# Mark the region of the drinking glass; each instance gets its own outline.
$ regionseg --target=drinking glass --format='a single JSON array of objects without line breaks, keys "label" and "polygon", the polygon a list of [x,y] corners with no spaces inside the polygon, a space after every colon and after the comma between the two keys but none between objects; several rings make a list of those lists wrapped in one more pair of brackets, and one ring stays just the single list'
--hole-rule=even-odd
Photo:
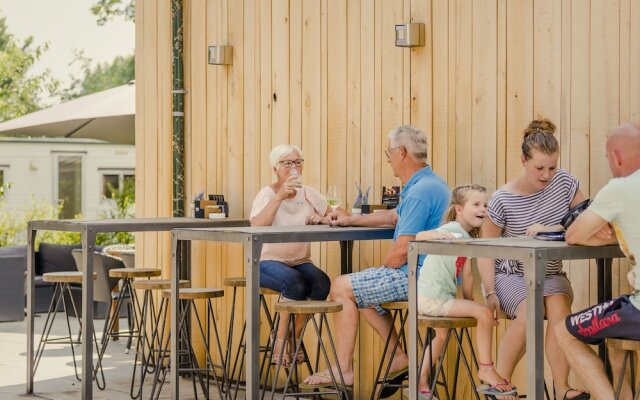
[{"label": "drinking glass", "polygon": [[341,202],[340,193],[338,187],[334,185],[328,187],[327,194],[327,202],[328,204],[332,209],[334,211],[337,209]]}]

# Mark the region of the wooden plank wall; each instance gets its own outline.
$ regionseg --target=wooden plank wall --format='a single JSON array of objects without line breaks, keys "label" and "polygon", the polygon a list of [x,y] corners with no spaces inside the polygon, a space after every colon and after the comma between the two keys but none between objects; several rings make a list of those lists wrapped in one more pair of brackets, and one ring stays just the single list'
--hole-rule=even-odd
[{"label": "wooden plank wall", "polygon": [[[640,1],[627,0],[184,0],[184,34],[186,106],[186,193],[223,193],[230,200],[232,217],[247,217],[255,194],[272,179],[267,157],[273,145],[288,142],[301,146],[305,154],[304,181],[324,192],[328,185],[338,185],[351,203],[355,198],[354,181],[373,188],[371,199],[379,202],[382,185],[399,184],[387,166],[383,155],[387,131],[400,124],[413,123],[428,132],[431,162],[436,172],[445,177],[451,186],[473,182],[495,188],[521,173],[520,155],[521,131],[538,114],[552,118],[558,124],[562,166],[580,178],[583,192],[592,196],[610,178],[604,154],[605,134],[621,122],[640,121],[640,23]],[[171,216],[171,25],[169,1],[138,1],[136,15],[137,134],[137,216]],[[242,248],[199,243],[194,246],[193,285],[220,286],[223,277],[241,274]],[[358,398],[367,398],[382,344],[369,328],[360,331],[356,360]],[[566,266],[575,290],[574,308],[595,302],[595,272],[579,262]],[[143,263],[169,269],[169,235],[138,235]],[[394,23],[426,22],[426,46],[406,50],[394,46]],[[360,268],[378,265],[387,247],[385,243],[356,244],[356,265]],[[339,273],[337,245],[314,245],[313,257],[331,276]],[[233,66],[207,66],[207,45],[226,44],[234,47]],[[627,291],[624,263],[615,264],[616,293]],[[228,323],[228,303],[219,306],[221,324]],[[519,370],[513,382],[524,388],[524,372]]]}]

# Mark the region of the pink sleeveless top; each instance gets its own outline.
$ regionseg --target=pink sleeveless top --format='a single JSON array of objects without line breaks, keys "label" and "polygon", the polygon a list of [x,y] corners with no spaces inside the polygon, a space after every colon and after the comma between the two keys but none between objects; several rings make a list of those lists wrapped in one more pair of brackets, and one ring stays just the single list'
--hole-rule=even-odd
[{"label": "pink sleeveless top", "polygon": [[[316,190],[308,186],[304,186],[297,191],[296,197],[282,201],[273,221],[272,226],[286,226],[305,225],[305,220],[307,216],[314,214],[324,215],[327,208],[327,202],[325,197]],[[294,243],[281,243],[263,244],[261,256],[261,260],[272,260],[279,261],[291,266],[299,265],[306,262],[310,262],[310,243]],[[275,198],[276,194],[270,186],[266,186],[259,192],[254,200],[250,216],[252,218],[259,214],[270,201]]]}]

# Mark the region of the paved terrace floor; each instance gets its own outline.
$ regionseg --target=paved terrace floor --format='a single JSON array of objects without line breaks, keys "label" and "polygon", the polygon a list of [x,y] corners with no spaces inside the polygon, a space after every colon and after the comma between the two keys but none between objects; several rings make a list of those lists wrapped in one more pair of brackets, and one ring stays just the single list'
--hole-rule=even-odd
[{"label": "paved terrace floor", "polygon": [[[81,383],[75,379],[72,357],[68,345],[48,344],[35,377],[35,395],[26,395],[26,337],[27,325],[26,320],[19,322],[0,322],[0,400],[25,399],[76,400],[81,398]],[[95,400],[121,400],[130,399],[129,393],[134,355],[134,350],[125,355],[126,338],[110,343],[104,361],[104,368],[107,385],[106,390],[100,391],[94,386],[93,394]],[[181,381],[181,399],[193,399],[194,397],[190,380]],[[64,318],[59,314],[52,331],[52,335],[63,336],[66,332]],[[45,321],[45,313],[35,317],[36,335],[35,339],[36,347]],[[144,388],[144,398],[149,399],[152,376]],[[169,399],[170,395],[167,381],[160,398]],[[97,333],[102,331],[103,320],[97,320],[95,325]],[[213,393],[215,389],[212,385],[212,399],[219,399]],[[72,319],[72,328],[77,333],[77,327]],[[244,393],[240,392],[237,398],[244,398]],[[126,326],[126,320],[122,319],[121,326]],[[76,346],[77,352],[80,352],[80,347]]]}]

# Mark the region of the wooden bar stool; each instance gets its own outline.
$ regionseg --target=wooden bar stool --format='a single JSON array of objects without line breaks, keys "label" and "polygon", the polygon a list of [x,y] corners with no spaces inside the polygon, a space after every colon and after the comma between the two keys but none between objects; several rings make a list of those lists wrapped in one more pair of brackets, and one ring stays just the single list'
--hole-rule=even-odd
[{"label": "wooden bar stool", "polygon": [[[224,289],[196,288],[186,288],[179,291],[178,334],[181,341],[185,344],[184,350],[180,350],[178,356],[181,360],[183,353],[187,359],[186,364],[179,365],[179,373],[190,373],[195,397],[198,398],[196,383],[196,378],[205,399],[209,399],[210,378],[213,377],[220,399],[230,398],[230,391],[229,382],[215,316],[212,299],[224,297]],[[165,336],[164,331],[159,337],[166,337],[162,349],[159,354],[159,360],[155,371],[151,395],[151,399],[158,399],[167,374],[169,369],[169,357],[176,356],[171,354],[169,349],[171,332]],[[197,331],[205,350],[205,366],[199,366],[191,341],[191,336],[193,330]],[[212,330],[215,337],[215,346],[221,360],[219,365],[214,362],[210,352]],[[196,300],[204,300],[206,304],[206,320],[204,326],[196,304]],[[163,290],[162,295],[168,302],[172,294],[172,290]],[[164,307],[164,314],[165,322],[161,326],[166,325],[167,307]],[[223,377],[221,383],[216,371],[221,371]],[[196,323],[189,324],[190,319]]]},{"label": "wooden bar stool", "polygon": [[633,399],[638,400],[640,397],[640,384],[634,388],[636,381],[635,353],[640,351],[640,341],[609,338],[605,341],[607,346],[624,351],[624,355],[620,375],[615,392],[615,400],[618,400],[620,396],[623,382],[623,378],[626,371],[627,363],[630,363],[631,373],[631,389],[633,393]]},{"label": "wooden bar stool", "polygon": [[[381,304],[380,307],[390,311],[392,318],[392,324],[386,338],[382,357],[379,364],[374,382],[374,386],[371,395],[371,400],[376,399],[383,399],[392,396],[398,389],[408,387],[402,382],[408,378],[408,369],[397,374],[392,374],[390,370],[391,366],[391,362],[399,346],[406,352],[407,351],[405,331],[404,330],[408,314],[408,301],[398,301],[396,302],[389,302]],[[400,322],[399,339],[394,346],[389,357],[386,356],[392,334],[395,330],[395,324],[398,319]],[[384,373],[381,377],[381,376],[384,367]]]},{"label": "wooden bar stool", "polygon": [[[157,277],[162,273],[159,269],[143,268],[116,268],[108,270],[109,278],[119,279],[121,283],[120,292],[115,305],[111,310],[108,321],[105,326],[101,346],[99,353],[99,359],[101,360],[107,348],[109,341],[113,338],[128,337],[128,342],[126,348],[127,354],[131,346],[132,338],[140,338],[141,327],[140,323],[141,309],[139,302],[137,301],[135,292],[131,286],[134,279]],[[126,299],[130,301],[129,308],[130,314],[129,330],[125,332],[114,332],[114,327],[118,322],[120,310]]]},{"label": "wooden bar stool", "polygon": [[[471,352],[472,363],[477,371],[478,365],[468,329],[477,326],[477,321],[473,318],[438,317],[418,316],[419,324],[427,328],[427,332],[423,346],[423,350],[421,359],[423,359],[428,346],[435,336],[433,329],[438,328],[442,328],[447,329],[447,334],[444,345],[444,352],[437,361],[435,371],[431,368],[431,384],[430,391],[440,398],[437,392],[437,385],[443,386],[447,398],[452,398],[449,394],[446,378],[443,367],[445,357],[448,350],[448,345],[452,336],[456,339],[457,354],[456,355],[457,360],[462,359],[468,378],[471,383],[474,396],[478,400],[480,399],[468,358],[463,349],[463,341],[465,336]],[[458,360],[454,371],[453,384],[453,399],[455,396],[458,378],[458,368],[459,362]],[[437,381],[442,373],[442,382]],[[431,365],[433,367],[433,361],[430,355]],[[421,365],[419,375],[421,370],[426,365]]]},{"label": "wooden bar stool", "polygon": [[[344,382],[343,376],[339,365],[334,342],[328,323],[327,314],[342,311],[342,304],[338,302],[326,301],[294,301],[280,302],[275,305],[275,311],[281,313],[289,313],[288,325],[286,337],[292,337],[295,344],[293,354],[297,354],[301,351],[305,352],[303,345],[303,339],[310,320],[314,328],[318,342],[319,353],[318,358],[321,354],[327,366],[331,365],[329,356],[325,342],[322,338],[321,326],[325,325],[331,352],[338,370],[337,375],[329,368],[332,383],[325,385],[310,385],[302,383],[297,384],[298,389],[311,389],[315,392],[297,392],[289,393],[288,390],[291,385],[293,376],[297,373],[297,366],[300,362],[296,356],[292,358],[283,392],[283,397],[301,397],[334,395],[341,399],[349,397],[348,389]],[[300,337],[296,338],[295,333],[295,320],[298,315],[303,316],[305,320],[300,333]],[[274,375],[271,393],[271,400],[275,395],[276,381],[282,366],[278,364]],[[305,353],[305,359],[304,363],[307,367],[309,374],[315,373]],[[283,345],[279,355],[281,359],[286,346]],[[320,326],[314,316],[319,315]],[[270,355],[272,359],[274,343],[273,342]],[[318,361],[314,369],[318,370]],[[269,374],[269,370],[267,370],[267,380]],[[263,389],[263,398],[266,391]]]},{"label": "wooden bar stool", "polygon": [[[75,303],[71,291],[71,284],[82,284],[83,272],[77,271],[64,271],[62,272],[53,272],[43,274],[42,278],[44,282],[54,283],[54,293],[47,314],[42,335],[35,353],[33,370],[34,376],[37,369],[45,348],[46,344],[55,344],[66,343],[70,345],[74,366],[75,375],[77,380],[81,381],[80,373],[79,375],[74,345],[82,343],[78,340],[74,341],[73,339],[69,317],[71,313],[77,320],[82,331],[82,323]],[[68,336],[57,338],[49,338],[51,330],[61,304],[66,318]],[[100,360],[94,372],[99,389],[103,390],[105,387],[105,381],[104,374]],[[97,337],[94,330],[93,338],[97,350],[98,348]],[[94,273],[92,278],[96,280],[98,274]],[[102,380],[98,379],[98,369]]]},{"label": "wooden bar stool", "polygon": [[[226,355],[225,357],[228,375],[231,383],[235,386],[233,397],[235,399],[241,386],[241,376],[244,365],[246,350],[246,343],[245,339],[246,327],[246,321],[243,322],[241,334],[237,347],[233,353],[233,337],[235,314],[236,298],[238,288],[246,288],[246,277],[231,277],[223,279],[223,285],[233,288],[231,312],[227,340]],[[266,295],[275,295],[279,296],[281,293],[267,288],[259,288],[259,302],[267,321],[270,333],[274,328],[274,320],[265,298]],[[270,345],[269,340],[264,346],[260,346],[260,352],[264,353],[260,368],[260,377],[263,373],[267,359],[267,351]],[[233,366],[230,360],[233,354]]]},{"label": "wooden bar stool", "polygon": [[[165,290],[171,288],[171,281],[167,279],[151,279],[147,280],[134,280],[131,285],[134,290],[139,290],[143,291],[143,300],[140,317],[141,325],[140,338],[137,342],[130,392],[130,396],[134,399],[141,398],[144,380],[147,374],[154,374],[158,359],[158,355],[162,346],[162,338],[159,334],[160,330],[160,320],[163,314],[163,310],[167,307],[168,302],[166,298],[161,297],[160,304],[156,307],[153,297],[153,292]],[[137,392],[134,393],[134,383],[136,379],[136,374],[139,363],[140,361],[140,385]],[[179,280],[179,288],[189,288],[192,283],[188,280]]]}]

